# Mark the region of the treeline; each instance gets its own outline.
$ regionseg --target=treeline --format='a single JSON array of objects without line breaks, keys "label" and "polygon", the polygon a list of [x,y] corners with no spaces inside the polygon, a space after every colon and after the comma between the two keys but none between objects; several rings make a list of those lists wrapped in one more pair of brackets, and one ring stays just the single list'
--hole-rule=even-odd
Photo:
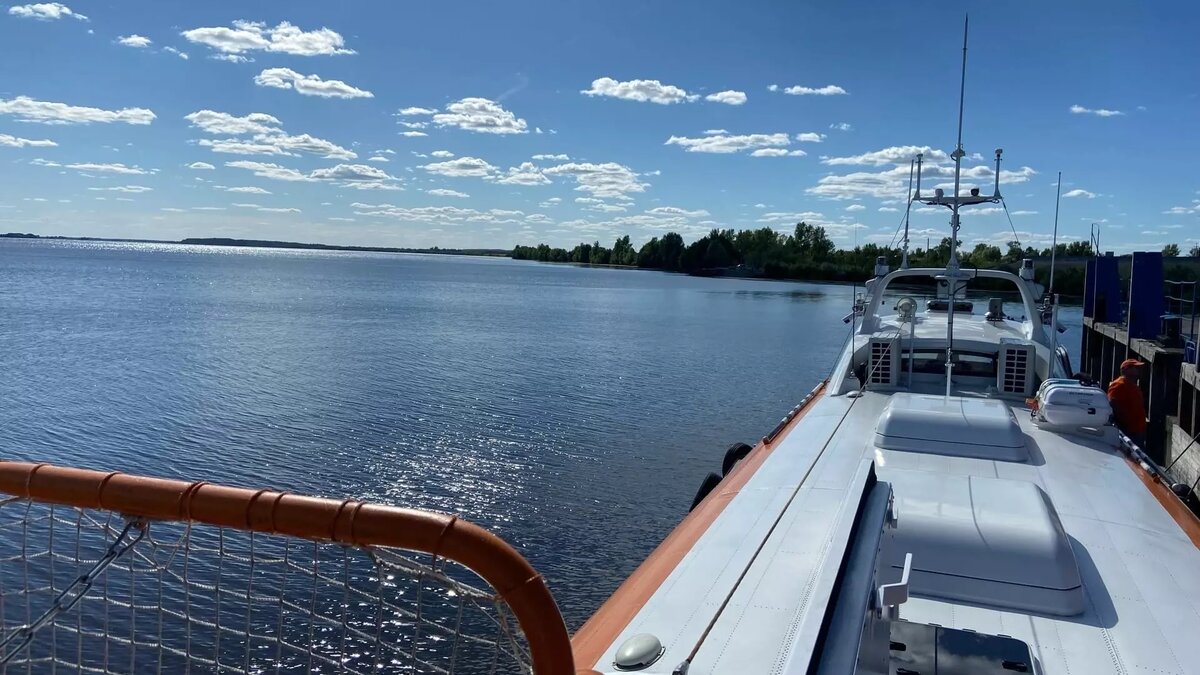
[{"label": "treeline", "polygon": [[[777,279],[841,281],[860,281],[872,275],[877,257],[884,256],[893,270],[901,264],[902,252],[899,248],[868,243],[851,249],[838,249],[822,227],[800,222],[789,235],[767,227],[750,230],[716,229],[687,245],[678,233],[669,233],[652,239],[636,250],[632,245],[629,236],[620,237],[610,249],[598,242],[580,244],[569,250],[541,244],[537,246],[515,246],[512,258],[550,262],[627,266],[702,275],[732,274]],[[1048,258],[1052,253],[1050,248],[1023,247],[1013,240],[1005,248],[981,243],[970,249],[960,248],[960,261],[964,267],[1017,269],[1022,258]],[[1082,296],[1085,272],[1082,260],[1094,255],[1089,241],[1057,244],[1055,255],[1063,260],[1056,270],[1055,290],[1064,294]],[[951,242],[948,237],[928,249],[918,248],[909,252],[909,264],[913,267],[942,267],[948,262]],[[1173,279],[1196,279],[1196,266],[1168,266],[1166,275]],[[1045,283],[1050,267],[1043,263],[1038,271],[1039,280]],[[1179,246],[1169,245],[1163,252],[1169,257],[1179,255]],[[1193,256],[1200,255],[1200,246],[1190,251]]]}]

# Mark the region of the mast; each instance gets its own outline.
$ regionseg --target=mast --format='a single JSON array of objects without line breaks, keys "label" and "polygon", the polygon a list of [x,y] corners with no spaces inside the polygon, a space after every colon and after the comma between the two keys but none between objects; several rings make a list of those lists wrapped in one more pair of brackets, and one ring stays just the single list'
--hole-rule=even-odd
[{"label": "mast", "polygon": [[981,196],[979,188],[972,188],[969,195],[961,195],[961,162],[966,155],[962,142],[965,101],[965,87],[969,17],[964,18],[964,30],[957,139],[956,146],[951,156],[955,161],[953,192],[952,196],[947,197],[941,188],[935,189],[933,197],[922,197],[920,191],[921,179],[922,155],[917,155],[917,189],[914,200],[924,204],[946,206],[951,210],[950,257],[944,272],[936,277],[939,281],[945,282],[948,290],[947,325],[945,363],[946,380],[945,395],[950,396],[952,385],[955,302],[960,282],[970,277],[960,266],[958,251],[958,238],[960,227],[960,207],[985,203],[998,203],[1001,199],[999,188],[999,171],[1002,149],[997,149],[995,154],[996,166],[996,186],[992,196]]},{"label": "mast", "polygon": [[945,274],[948,286],[947,331],[945,361],[946,380],[945,385],[945,397],[949,397],[951,393],[953,364],[953,335],[955,308],[958,281],[961,274],[958,258],[958,235],[960,227],[959,205],[961,169],[961,160],[965,154],[962,143],[962,134],[965,98],[965,81],[969,19],[969,15],[964,18],[964,37],[960,86],[960,99],[957,141],[956,148],[952,155],[955,162],[954,191],[951,206],[951,228],[950,257]]},{"label": "mast", "polygon": [[1059,210],[1061,199],[1061,171],[1059,171],[1056,186],[1056,205],[1053,229],[1051,256],[1051,266],[1049,279],[1048,294],[1053,295],[1054,287],[1054,280],[1057,245],[1057,237],[1059,214]]},{"label": "mast", "polygon": [[902,241],[902,256],[901,269],[908,269],[909,265],[908,255],[909,249],[909,220],[913,198],[913,191],[914,170],[916,159],[910,162],[910,172],[906,207],[904,219],[904,233]]}]

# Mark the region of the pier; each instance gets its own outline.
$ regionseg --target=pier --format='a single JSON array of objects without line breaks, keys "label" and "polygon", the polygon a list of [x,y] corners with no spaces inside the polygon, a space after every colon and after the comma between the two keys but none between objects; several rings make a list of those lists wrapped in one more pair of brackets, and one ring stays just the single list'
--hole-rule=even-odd
[{"label": "pier", "polygon": [[1146,363],[1139,385],[1145,398],[1148,421],[1144,452],[1158,465],[1167,469],[1173,480],[1192,486],[1200,479],[1200,441],[1193,442],[1200,433],[1200,379],[1197,374],[1197,282],[1166,279],[1162,253],[1138,252],[1129,257],[1101,256],[1087,261],[1080,369],[1105,386],[1118,376],[1121,361],[1132,357]]}]

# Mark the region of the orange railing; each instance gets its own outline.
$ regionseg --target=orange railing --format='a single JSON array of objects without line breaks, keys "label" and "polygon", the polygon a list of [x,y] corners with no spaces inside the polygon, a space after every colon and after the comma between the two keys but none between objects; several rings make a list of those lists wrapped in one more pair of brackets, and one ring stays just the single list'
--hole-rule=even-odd
[{"label": "orange railing", "polygon": [[455,562],[473,571],[493,588],[512,611],[528,643],[534,674],[561,675],[575,672],[569,636],[559,610],[541,575],[515,550],[498,537],[479,526],[450,515],[347,500],[333,500],[265,490],[253,490],[199,482],[191,482],[19,462],[0,462],[0,492],[32,501],[84,509],[99,509],[148,520],[194,523],[258,533],[280,535],[358,547],[384,547],[425,553]]}]

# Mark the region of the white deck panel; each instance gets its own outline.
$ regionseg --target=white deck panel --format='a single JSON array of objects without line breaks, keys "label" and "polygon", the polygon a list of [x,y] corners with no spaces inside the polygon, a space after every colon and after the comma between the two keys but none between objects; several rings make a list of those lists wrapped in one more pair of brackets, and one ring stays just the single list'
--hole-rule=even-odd
[{"label": "white deck panel", "polygon": [[[651,633],[660,639],[667,650],[662,658],[642,673],[668,673],[686,658],[735,584],[802,480],[811,469],[823,443],[814,441],[830,437],[851,399],[821,397],[803,418],[805,434],[790,433],[781,440],[762,466],[734,498],[595,665],[600,671],[611,672],[615,651],[625,639],[639,633]],[[837,509],[826,512],[829,500],[805,490],[792,501],[789,518],[783,518],[776,532],[794,530],[795,541],[818,541],[832,525]],[[784,553],[777,564],[787,568],[792,579],[802,579],[819,571],[822,562],[803,551],[772,550],[769,554]],[[763,614],[772,615],[770,624],[778,623],[778,612],[772,614],[771,605],[763,603]],[[749,573],[742,586],[755,583]],[[795,606],[778,599],[779,607]],[[795,516],[801,512],[807,516],[797,522]],[[838,486],[844,490],[849,477]],[[759,557],[765,560],[770,556],[766,551]],[[711,634],[709,640],[721,638]]]},{"label": "white deck panel", "polygon": [[[596,666],[601,672],[612,672],[612,653],[625,638],[644,631],[657,635],[667,648],[665,656],[643,673],[668,673],[686,657],[742,571],[747,572],[692,663],[690,675],[774,672],[786,662],[793,635],[805,619],[819,619],[825,607],[809,604],[813,581],[830,559],[829,536],[855,473],[864,458],[874,460],[880,480],[887,482],[889,468],[1026,481],[1039,485],[1050,498],[1072,543],[1086,595],[1086,611],[1078,616],[1054,617],[914,596],[900,608],[902,619],[1015,637],[1028,643],[1043,675],[1126,673],[1200,673],[1200,659],[1190,652],[1200,638],[1200,554],[1118,453],[1085,436],[1062,435],[1035,427],[1021,403],[1013,403],[1031,458],[1025,463],[877,449],[873,444],[875,426],[889,394],[868,392],[859,398],[822,397],[801,420],[640,612]],[[796,495],[770,539],[762,540],[794,491]],[[852,401],[853,406],[823,455],[816,457]],[[760,542],[763,552],[749,564]]]}]

